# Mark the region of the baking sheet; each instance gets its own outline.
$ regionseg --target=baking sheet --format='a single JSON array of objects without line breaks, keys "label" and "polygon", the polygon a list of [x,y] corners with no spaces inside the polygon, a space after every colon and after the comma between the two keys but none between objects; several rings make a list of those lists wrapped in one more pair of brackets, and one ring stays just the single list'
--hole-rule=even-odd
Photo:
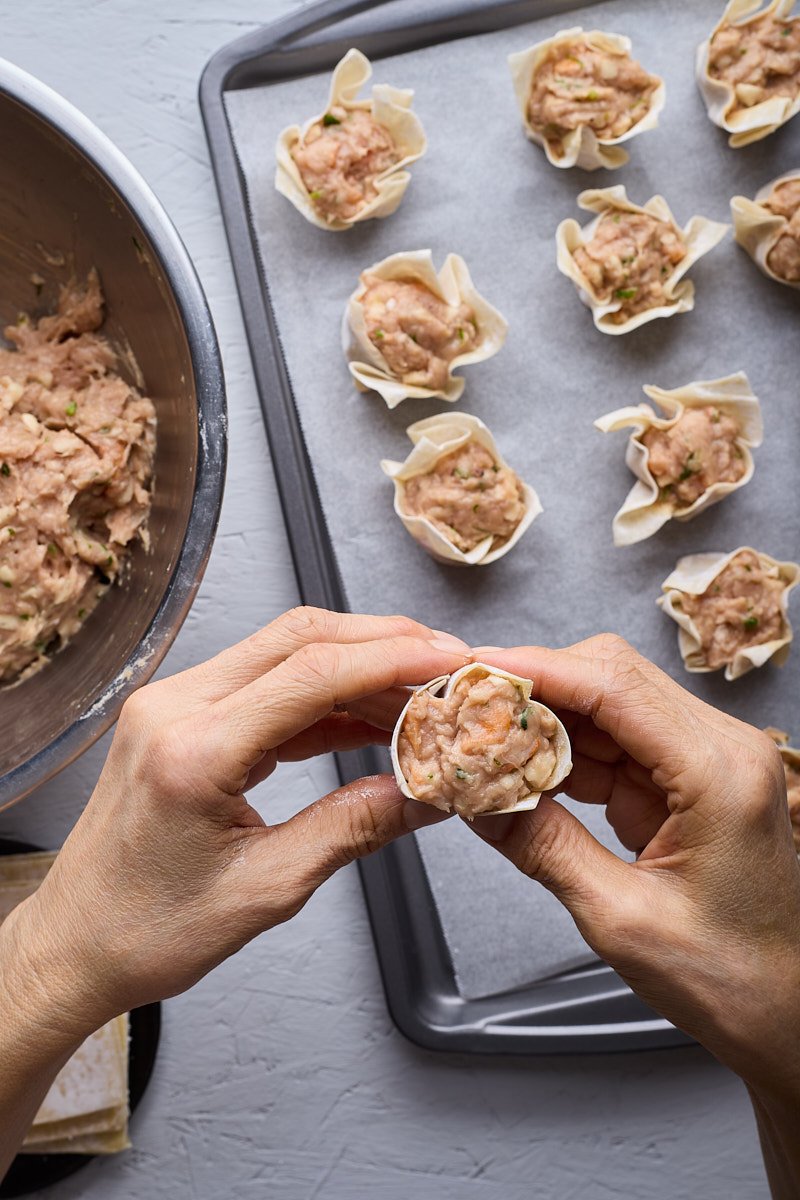
[{"label": "baking sheet", "polygon": [[[327,94],[327,74],[225,95],[299,413],[351,609],[375,612],[404,611],[477,644],[565,644],[605,628],[619,632],[700,696],[757,724],[771,723],[799,734],[797,650],[783,670],[767,667],[729,685],[719,676],[688,676],[680,666],[675,626],[654,607],[661,583],[681,554],[753,544],[780,558],[798,557],[800,514],[794,492],[800,418],[797,339],[798,294],[766,280],[730,238],[690,271],[697,287],[696,310],[615,339],[596,332],[571,283],[555,270],[554,227],[566,215],[582,217],[573,200],[581,188],[623,182],[638,203],[662,191],[682,225],[695,212],[728,221],[730,195],[752,195],[763,183],[800,163],[800,123],[746,150],[732,151],[707,118],[693,76],[694,48],[720,16],[717,0],[676,0],[669,7],[611,1],[555,18],[378,61],[374,78],[412,88],[430,140],[398,214],[340,235],[311,227],[273,188],[274,144],[281,127],[321,111]],[[341,310],[362,268],[392,252],[431,246],[438,266],[449,250],[465,256],[477,286],[510,320],[509,341],[497,357],[464,372],[468,384],[458,406],[488,423],[510,463],[539,491],[545,510],[512,553],[491,567],[468,570],[436,564],[410,539],[392,513],[392,488],[377,462],[406,455],[405,425],[446,407],[443,403],[406,401],[391,414],[377,396],[356,393],[340,353]],[[670,526],[638,547],[613,548],[610,520],[633,481],[624,464],[625,434],[601,436],[591,422],[607,410],[641,401],[643,382],[667,388],[745,368],[763,404],[766,430],[752,483],[690,524]],[[557,171],[523,135],[505,59],[508,54],[573,23],[628,33],[644,66],[667,79],[667,105],[658,129],[631,141],[632,162],[617,172]],[[468,999],[531,983],[588,955],[566,912],[453,821],[418,838],[462,993]],[[607,829],[600,813],[581,811],[594,830]]]}]

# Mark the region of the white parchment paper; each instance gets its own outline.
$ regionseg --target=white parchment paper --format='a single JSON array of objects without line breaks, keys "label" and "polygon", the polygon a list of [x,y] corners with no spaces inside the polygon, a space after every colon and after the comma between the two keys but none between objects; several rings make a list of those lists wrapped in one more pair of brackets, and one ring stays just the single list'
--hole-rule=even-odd
[{"label": "white parchment paper", "polygon": [[[637,203],[663,192],[681,225],[695,212],[727,222],[733,194],[753,195],[764,182],[800,164],[800,119],[752,148],[734,151],[707,118],[693,76],[694,49],[719,17],[719,0],[671,0],[670,4],[613,0],[515,28],[375,62],[375,79],[416,90],[415,105],[429,136],[428,154],[413,167],[413,180],[397,214],[338,235],[315,229],[273,189],[275,139],[281,128],[318,110],[328,87],[327,75],[228,94],[227,108],[249,192],[251,212],[307,444],[351,609],[379,613],[405,612],[477,644],[566,644],[605,629],[621,633],[694,693],[758,725],[772,724],[800,735],[800,649],[782,670],[766,667],[731,685],[719,675],[688,676],[681,667],[675,627],[655,606],[661,583],[682,554],[751,544],[783,560],[800,556],[800,508],[797,498],[800,428],[799,294],[768,281],[730,237],[690,271],[697,288],[695,311],[612,339],[596,331],[572,284],[556,271],[554,233],[561,218],[576,215],[575,196],[582,188],[624,182]],[[477,287],[511,322],[507,344],[494,359],[469,369],[460,407],[487,422],[507,459],[539,492],[545,510],[512,553],[489,568],[469,570],[435,563],[406,533],[392,511],[392,485],[380,472],[379,459],[406,457],[405,426],[444,407],[437,402],[405,402],[391,412],[377,396],[356,393],[340,351],[341,312],[362,268],[395,251],[431,247],[438,265],[451,250],[464,255]],[[614,549],[610,521],[633,481],[624,463],[626,434],[604,436],[592,428],[592,419],[614,408],[643,401],[643,382],[671,389],[696,378],[720,376],[745,369],[764,408],[765,435],[751,483],[688,525],[673,523],[643,544]],[[523,135],[505,56],[573,23],[628,34],[643,65],[667,81],[667,103],[658,129],[630,141],[631,163],[616,172],[557,171]],[[453,820],[422,835],[419,841],[463,995],[472,998],[520,986],[591,958],[565,909]],[[614,844],[601,812],[573,806],[594,832]],[[416,0],[403,0],[405,10],[431,11]]]}]

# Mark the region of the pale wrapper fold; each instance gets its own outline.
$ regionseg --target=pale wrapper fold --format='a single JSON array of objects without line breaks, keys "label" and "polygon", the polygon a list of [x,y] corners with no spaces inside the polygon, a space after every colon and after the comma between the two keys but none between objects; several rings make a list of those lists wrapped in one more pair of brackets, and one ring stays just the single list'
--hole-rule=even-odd
[{"label": "pale wrapper fold", "polygon": [[798,770],[800,770],[800,749],[789,746],[789,736],[787,732],[778,729],[774,727],[765,727],[763,731],[771,737],[776,744],[780,753],[782,760]]},{"label": "pale wrapper fold", "polygon": [[664,82],[660,78],[644,115],[625,133],[617,137],[599,137],[588,123],[568,132],[561,142],[563,153],[556,156],[549,141],[530,124],[528,112],[531,93],[536,74],[540,66],[555,47],[581,41],[598,50],[615,55],[628,56],[633,45],[628,37],[596,30],[584,31],[581,26],[563,30],[523,51],[512,54],[508,58],[515,94],[527,137],[543,149],[549,162],[559,168],[578,167],[589,171],[600,168],[617,169],[629,161],[629,156],[620,144],[641,133],[655,128],[665,103],[666,91]]},{"label": "pale wrapper fold", "polygon": [[730,202],[735,239],[747,252],[765,275],[783,285],[800,290],[800,281],[787,280],[776,274],[770,267],[767,260],[770,253],[789,223],[787,218],[772,211],[764,205],[773,189],[783,183],[800,178],[800,168],[776,178],[759,190],[754,200],[741,196],[734,196]]},{"label": "pale wrapper fold", "polygon": [[711,41],[718,30],[725,25],[735,24],[742,25],[771,13],[778,19],[787,19],[794,6],[794,0],[772,0],[762,8],[760,0],[729,0],[721,18],[708,37],[698,48],[696,58],[696,78],[712,123],[730,133],[729,144],[732,148],[739,148],[768,136],[800,111],[800,87],[795,98],[774,96],[757,103],[747,103],[756,99],[755,89],[739,84],[739,94],[729,82],[713,78],[708,71]]},{"label": "pale wrapper fold", "polygon": [[574,282],[584,303],[591,309],[595,326],[602,332],[614,335],[626,333],[654,319],[691,311],[694,306],[694,284],[684,277],[693,264],[720,242],[731,226],[697,215],[693,216],[681,231],[687,248],[684,258],[676,264],[664,282],[668,303],[647,309],[618,324],[610,318],[623,307],[623,301],[613,297],[605,302],[596,296],[591,285],[577,265],[573,254],[579,247],[590,242],[603,216],[612,211],[644,213],[679,227],[664,198],[659,195],[654,196],[642,207],[628,200],[624,184],[607,188],[586,190],[580,193],[577,199],[579,207],[599,214],[583,229],[574,219],[566,219],[559,224],[556,235],[558,269]]},{"label": "pale wrapper fold", "polygon": [[500,466],[509,467],[500,453],[490,430],[477,417],[461,412],[451,412],[424,419],[409,426],[406,431],[414,447],[404,462],[381,460],[381,468],[394,482],[394,511],[410,534],[437,560],[454,564],[483,566],[496,561],[511,550],[543,508],[533,487],[521,481],[525,505],[524,516],[509,539],[492,549],[494,538],[490,536],[468,553],[461,551],[427,518],[406,513],[403,509],[404,483],[413,477],[430,473],[440,459],[473,440],[484,446]]},{"label": "pale wrapper fold", "polygon": [[[311,223],[324,230],[343,231],[364,220],[389,216],[398,208],[411,178],[406,168],[424,154],[427,144],[421,121],[411,110],[414,91],[374,84],[370,98],[358,98],[359,91],[371,78],[372,68],[368,59],[358,49],[350,49],[334,69],[328,101],[324,109],[301,126],[293,125],[282,130],[277,141],[275,186]],[[334,105],[350,110],[360,109],[368,111],[375,121],[387,129],[394,141],[400,156],[399,161],[375,177],[376,196],[362,207],[354,217],[326,220],[313,203],[290,151]]]},{"label": "pale wrapper fold", "polygon": [[[642,389],[667,415],[661,418],[648,404],[621,408],[594,421],[596,429],[608,433],[632,427],[626,450],[626,463],[637,479],[612,523],[614,545],[630,545],[650,537],[671,519],[687,521],[751,480],[754,468],[751,448],[759,446],[764,435],[760,404],[743,371],[719,379],[692,382],[669,392],[649,384]],[[678,421],[685,409],[714,406],[737,422],[741,432],[736,440],[745,464],[745,474],[736,482],[715,482],[691,505],[679,509],[660,497],[660,489],[649,468],[649,452],[641,437],[651,428],[666,430]]]},{"label": "pale wrapper fold", "polygon": [[[508,326],[501,314],[476,291],[464,258],[456,254],[448,254],[440,271],[436,273],[431,250],[424,250],[395,253],[361,272],[359,285],[347,301],[342,328],[342,341],[350,372],[359,391],[373,390],[380,394],[391,410],[406,398],[430,399],[441,398],[449,402],[459,400],[466,381],[453,373],[456,368],[485,360],[497,353],[505,341]],[[467,352],[455,356],[449,364],[448,381],[443,391],[408,384],[393,374],[382,354],[368,336],[361,300],[367,288],[364,280],[367,275],[382,279],[419,283],[452,308],[466,303],[473,312],[479,336],[477,344]]]},{"label": "pale wrapper fold", "polygon": [[[533,682],[498,668],[480,663],[472,663],[462,668],[450,676],[441,676],[415,690],[414,694],[420,691],[427,691],[436,696],[448,697],[462,678],[475,674],[478,679],[493,676],[501,677],[520,687],[527,702],[532,710],[550,715],[556,722],[556,731],[553,739],[556,755],[556,763],[550,776],[541,791],[526,795],[510,808],[479,814],[485,816],[499,815],[503,813],[529,811],[536,807],[542,794],[558,786],[572,771],[571,746],[567,732],[562,724],[551,710],[539,702],[531,700]],[[413,700],[413,694],[400,715],[394,728],[391,746],[391,760],[397,784],[403,795],[410,799],[417,800],[401,770],[398,751],[399,738],[410,706]],[[433,806],[447,812],[453,811],[445,800]]]},{"label": "pale wrapper fold", "polygon": [[691,673],[706,673],[712,670],[706,663],[699,633],[692,619],[678,606],[683,595],[701,596],[735,556],[746,549],[757,555],[765,569],[770,569],[786,584],[780,603],[784,621],[784,634],[780,639],[740,649],[732,661],[725,666],[724,679],[731,681],[773,659],[776,665],[783,665],[788,657],[793,634],[788,615],[788,597],[791,590],[800,580],[800,565],[793,562],[781,562],[766,554],[745,546],[728,553],[710,552],[682,557],[662,585],[663,594],[656,602],[679,626],[678,637],[679,649],[685,668]]}]

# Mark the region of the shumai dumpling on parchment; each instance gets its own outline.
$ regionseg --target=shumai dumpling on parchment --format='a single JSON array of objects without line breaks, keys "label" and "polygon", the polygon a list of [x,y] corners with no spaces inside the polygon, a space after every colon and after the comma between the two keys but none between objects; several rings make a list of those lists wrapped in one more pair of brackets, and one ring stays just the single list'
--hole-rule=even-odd
[{"label": "shumai dumpling on parchment", "polygon": [[323,112],[307,121],[302,127],[293,124],[282,131],[277,142],[275,187],[312,223],[325,230],[343,231],[362,221],[391,215],[398,208],[411,178],[406,168],[425,153],[426,139],[420,120],[411,110],[414,91],[374,84],[370,98],[358,98],[358,93],[373,75],[370,62],[358,49],[350,49],[333,72],[328,102]]},{"label": "shumai dumpling on parchment", "polygon": [[698,673],[714,671],[724,667],[726,680],[733,680],[772,659],[780,666],[787,660],[793,635],[788,616],[788,595],[800,579],[800,565],[794,562],[781,562],[748,546],[729,553],[714,552],[691,555],[680,559],[675,569],[662,585],[663,594],[656,603],[679,625],[678,638],[680,653],[687,671]]},{"label": "shumai dumpling on parchment", "polygon": [[364,270],[345,310],[342,334],[344,352],[357,389],[377,391],[391,409],[407,398],[440,398],[453,403],[461,396],[466,382],[453,373],[456,368],[489,359],[504,345],[508,325],[502,315],[477,292],[464,259],[450,253],[437,274],[430,250],[396,253]]},{"label": "shumai dumpling on parchment", "polygon": [[758,191],[754,200],[741,196],[734,196],[730,202],[736,241],[744,247],[762,271],[770,278],[794,288],[800,288],[800,168],[779,177]]},{"label": "shumai dumpling on parchment", "polygon": [[795,0],[772,0],[761,8],[761,0],[729,0],[722,17],[708,38],[698,48],[696,63],[697,80],[712,122],[729,133],[729,146],[739,148],[768,136],[800,112],[800,18],[790,18]]},{"label": "shumai dumpling on parchment", "polygon": [[694,284],[684,277],[692,265],[724,237],[730,226],[694,215],[681,231],[663,196],[653,196],[643,207],[630,202],[623,184],[608,188],[583,191],[576,200],[581,208],[598,214],[584,229],[572,218],[560,222],[556,235],[558,269],[575,283],[582,300],[590,307],[596,327],[606,334],[624,334],[651,320],[690,311],[694,306]]},{"label": "shumai dumpling on parchment", "polygon": [[528,138],[543,148],[550,164],[563,168],[577,166],[586,170],[620,168],[630,157],[620,145],[641,132],[655,128],[665,101],[664,81],[646,71],[631,55],[631,39],[623,36],[574,26],[508,57],[518,106]]},{"label": "shumai dumpling on parchment", "polygon": [[406,529],[431,555],[441,561],[462,565],[489,565],[510,551],[543,508],[534,489],[522,481],[503,459],[489,430],[478,418],[462,412],[449,412],[414,423],[405,431],[415,446],[403,463],[383,459],[380,467],[395,482],[394,510]]},{"label": "shumai dumpling on parchment", "polygon": [[646,384],[642,390],[663,410],[664,417],[648,404],[622,408],[595,420],[595,427],[606,433],[631,428],[626,451],[626,463],[637,479],[612,523],[614,545],[629,545],[654,535],[669,519],[687,521],[751,480],[754,468],[751,448],[761,445],[763,428],[760,404],[743,371],[719,379],[696,381],[668,391]]}]

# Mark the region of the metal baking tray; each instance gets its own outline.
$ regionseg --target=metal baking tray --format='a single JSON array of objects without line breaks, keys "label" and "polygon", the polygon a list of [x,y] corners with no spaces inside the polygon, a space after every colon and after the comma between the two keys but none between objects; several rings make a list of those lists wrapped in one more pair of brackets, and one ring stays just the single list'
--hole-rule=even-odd
[{"label": "metal baking tray", "polygon": [[[381,5],[372,0],[324,0],[225,46],[208,62],[200,83],[200,101],[280,497],[303,602],[338,609],[346,608],[345,592],[300,423],[270,295],[270,265],[259,252],[224,98],[237,89],[260,87],[331,69],[353,43],[373,60],[566,12],[576,4],[556,0],[525,0],[436,3],[422,23],[398,2]],[[494,1054],[565,1053],[648,1049],[686,1044],[691,1039],[643,1005],[612,970],[600,962],[521,989],[470,1001],[459,995],[451,960],[418,848],[410,836],[359,865],[389,1008],[397,1027],[415,1043],[431,1049]],[[383,752],[338,755],[338,766],[342,781],[387,769]]]}]

